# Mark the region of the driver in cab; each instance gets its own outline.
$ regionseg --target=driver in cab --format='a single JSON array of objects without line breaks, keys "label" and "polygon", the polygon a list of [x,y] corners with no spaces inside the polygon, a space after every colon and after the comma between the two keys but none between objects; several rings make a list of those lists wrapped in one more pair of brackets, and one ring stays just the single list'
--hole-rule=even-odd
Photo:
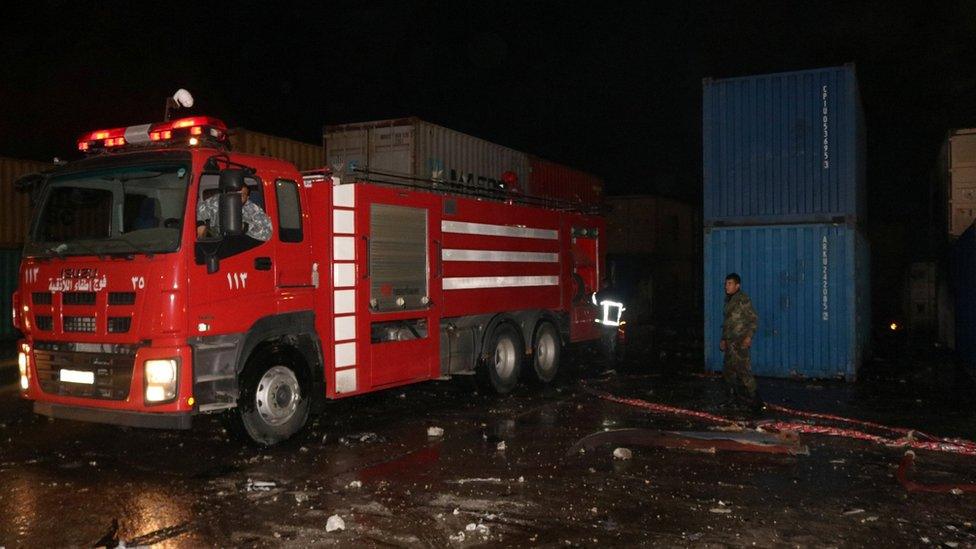
[{"label": "driver in cab", "polygon": [[[246,235],[261,242],[265,242],[271,237],[272,231],[271,220],[261,207],[249,200],[250,189],[247,185],[243,185],[240,190],[242,202],[242,216]],[[218,193],[200,202],[197,208],[197,233],[199,239],[207,236],[208,227],[212,232],[218,227],[219,221]]]}]

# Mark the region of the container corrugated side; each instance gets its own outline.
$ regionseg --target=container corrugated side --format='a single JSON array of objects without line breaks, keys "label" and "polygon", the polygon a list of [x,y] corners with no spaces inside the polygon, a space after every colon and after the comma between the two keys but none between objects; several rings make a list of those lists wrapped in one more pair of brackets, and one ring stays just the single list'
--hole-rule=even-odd
[{"label": "container corrugated side", "polygon": [[750,297],[760,319],[751,354],[753,372],[759,376],[856,379],[859,366],[869,351],[870,323],[870,283],[869,248],[866,240],[856,229],[843,225],[812,224],[714,228],[706,229],[704,241],[704,313],[706,367],[716,371],[722,370],[723,356],[719,348],[725,298],[724,279],[728,273],[737,272],[742,278],[742,288]]},{"label": "container corrugated side", "polygon": [[272,157],[286,160],[292,163],[300,170],[310,170],[325,167],[325,157],[323,147],[286,138],[253,131],[242,128],[235,128],[229,135],[232,150],[255,155]]},{"label": "container corrugated side", "polygon": [[25,241],[31,214],[29,194],[16,191],[14,187],[14,181],[20,176],[49,169],[52,165],[34,161],[13,159],[0,157],[0,194],[4,197],[0,202],[0,246],[7,247],[14,247],[21,246]]},{"label": "container corrugated side", "polygon": [[846,222],[863,222],[865,213],[864,140],[864,122],[854,66],[841,67],[703,81],[703,138],[704,220],[706,224],[731,225],[836,222],[843,217]]},{"label": "container corrugated side", "polygon": [[526,181],[529,175],[529,163],[527,155],[516,150],[415,118],[407,118],[329,126],[325,128],[324,140],[328,165],[337,173],[350,173],[355,169],[368,170],[382,180],[384,174],[393,174],[426,180],[438,180],[480,189],[497,189],[503,174],[510,171],[516,174],[520,182]]},{"label": "container corrugated side", "polygon": [[0,314],[0,341],[6,341],[16,339],[20,334],[13,328],[11,315],[12,307],[12,294],[17,288],[21,253],[21,249],[0,249],[0,310],[4,314]]},{"label": "container corrugated side", "polygon": [[604,194],[604,183],[602,179],[591,174],[530,155],[529,161],[530,169],[530,175],[527,182],[523,186],[525,193],[530,196],[539,197],[556,201],[589,206],[600,206],[603,202]]},{"label": "container corrugated side", "polygon": [[953,244],[951,256],[951,262],[953,275],[953,288],[955,296],[955,348],[961,360],[970,368],[972,372],[976,374],[976,225],[971,225]]}]

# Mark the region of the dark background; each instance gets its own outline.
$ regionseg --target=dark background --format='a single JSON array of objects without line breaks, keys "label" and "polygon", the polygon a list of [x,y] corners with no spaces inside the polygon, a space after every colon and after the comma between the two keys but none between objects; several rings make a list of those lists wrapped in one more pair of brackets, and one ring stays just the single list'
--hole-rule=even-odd
[{"label": "dark background", "polygon": [[755,2],[594,3],[522,2],[358,2],[308,6],[233,2],[163,3],[135,7],[121,2],[90,3],[64,2],[6,6],[0,32],[0,156],[41,160],[76,157],[75,140],[83,131],[162,120],[164,99],[183,86],[197,99],[192,113],[209,114],[236,126],[320,144],[324,124],[413,115],[604,176],[609,194],[658,193],[701,204],[701,79],[856,63],[867,120],[869,212],[867,230],[873,246],[876,315],[895,315],[904,263],[940,253],[930,221],[932,176],[939,148],[948,129],[976,126],[976,2],[893,3]]}]

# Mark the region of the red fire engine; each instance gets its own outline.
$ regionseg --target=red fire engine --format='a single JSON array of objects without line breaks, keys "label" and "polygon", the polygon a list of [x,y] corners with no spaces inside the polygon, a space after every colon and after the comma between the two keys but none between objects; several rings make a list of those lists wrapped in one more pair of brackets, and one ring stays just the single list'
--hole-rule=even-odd
[{"label": "red fire engine", "polygon": [[[155,124],[90,132],[77,142],[88,157],[31,179],[36,208],[14,299],[14,321],[25,337],[20,343],[21,390],[36,412],[50,417],[154,428],[190,428],[193,415],[227,411],[245,433],[262,444],[274,444],[296,433],[326,401],[423,381],[473,374],[498,393],[507,393],[524,377],[546,383],[556,377],[564,344],[601,338],[606,310],[590,302],[602,278],[604,222],[599,216],[530,204],[531,200],[485,189],[441,188],[429,181],[342,180],[325,170],[301,174],[290,162],[228,151],[226,125],[210,117],[195,117]],[[271,223],[270,233],[255,231],[263,214]]]}]

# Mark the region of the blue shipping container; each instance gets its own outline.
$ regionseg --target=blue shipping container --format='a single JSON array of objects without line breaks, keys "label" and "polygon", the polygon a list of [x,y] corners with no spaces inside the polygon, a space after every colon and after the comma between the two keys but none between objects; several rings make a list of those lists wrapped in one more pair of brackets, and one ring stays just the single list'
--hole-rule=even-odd
[{"label": "blue shipping container", "polygon": [[21,249],[0,249],[0,341],[12,340],[20,337],[20,333],[12,327],[12,295],[17,287],[21,253]]},{"label": "blue shipping container", "polygon": [[972,225],[956,240],[953,246],[951,261],[953,276],[953,288],[955,296],[956,350],[963,362],[972,370],[976,372],[976,225]]},{"label": "blue shipping container", "polygon": [[742,288],[750,297],[759,317],[759,327],[754,337],[751,357],[754,374],[762,376],[779,377],[842,378],[853,382],[870,343],[870,317],[869,248],[866,239],[857,230],[845,225],[811,224],[793,225],[709,228],[704,231],[704,303],[706,368],[715,371],[722,370],[723,356],[719,348],[725,298],[724,280],[727,273],[736,272],[742,277]]},{"label": "blue shipping container", "polygon": [[740,225],[837,222],[842,218],[848,223],[863,222],[865,210],[864,143],[864,122],[854,65],[841,67],[703,81],[703,138],[704,220],[706,225]]}]

